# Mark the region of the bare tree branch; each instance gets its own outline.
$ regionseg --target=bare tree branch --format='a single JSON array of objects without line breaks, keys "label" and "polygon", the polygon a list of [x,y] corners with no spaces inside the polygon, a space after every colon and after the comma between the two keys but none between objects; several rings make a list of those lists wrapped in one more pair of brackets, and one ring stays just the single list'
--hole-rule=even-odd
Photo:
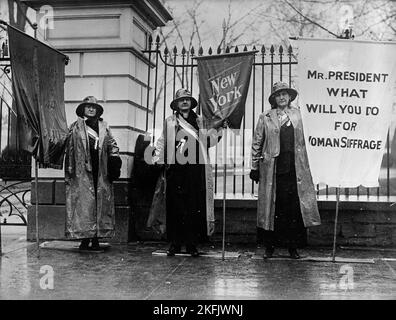
[{"label": "bare tree branch", "polygon": [[338,35],[337,35],[329,30],[318,23],[309,18],[302,13],[294,7],[291,3],[286,0],[283,0],[283,2],[284,2],[288,5],[295,11],[305,19],[312,23],[313,24],[326,31],[332,35],[338,38]]}]

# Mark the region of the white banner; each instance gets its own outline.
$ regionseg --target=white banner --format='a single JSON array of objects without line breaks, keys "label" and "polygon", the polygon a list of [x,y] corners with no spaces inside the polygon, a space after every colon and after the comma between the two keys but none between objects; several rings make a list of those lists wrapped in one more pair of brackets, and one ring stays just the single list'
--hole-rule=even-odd
[{"label": "white banner", "polygon": [[299,50],[298,63],[299,104],[303,119],[305,138],[311,171],[315,183],[322,183],[337,187],[356,187],[360,185],[367,187],[377,187],[381,163],[385,148],[388,130],[392,114],[392,104],[396,102],[394,93],[396,73],[396,44],[392,42],[374,42],[351,40],[334,40],[300,39],[296,42]]}]

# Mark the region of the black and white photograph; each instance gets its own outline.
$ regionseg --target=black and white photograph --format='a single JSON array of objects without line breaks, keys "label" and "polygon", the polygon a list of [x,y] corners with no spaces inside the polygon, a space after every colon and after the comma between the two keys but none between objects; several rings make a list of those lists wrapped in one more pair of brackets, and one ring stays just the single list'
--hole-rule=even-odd
[{"label": "black and white photograph", "polygon": [[279,300],[396,300],[396,0],[0,0],[0,300],[113,300],[134,302],[144,319],[219,318],[254,319],[254,312],[262,309],[256,302]]}]

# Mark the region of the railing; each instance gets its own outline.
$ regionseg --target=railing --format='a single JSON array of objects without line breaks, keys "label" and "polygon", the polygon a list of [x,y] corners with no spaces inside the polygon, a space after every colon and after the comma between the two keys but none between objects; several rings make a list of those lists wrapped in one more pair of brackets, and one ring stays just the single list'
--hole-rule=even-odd
[{"label": "railing", "polygon": [[26,226],[27,222],[26,218],[27,208],[30,203],[30,197],[31,185],[30,180],[26,181],[18,181],[10,183],[4,182],[0,185],[0,225],[17,226]]},{"label": "railing", "polygon": [[[250,180],[248,176],[250,169],[250,156],[251,140],[259,114],[271,108],[266,98],[269,97],[273,83],[277,81],[284,81],[293,86],[296,80],[295,71],[297,60],[292,47],[263,45],[259,47],[253,46],[250,50],[258,50],[255,56],[246,106],[246,111],[243,119],[241,135],[230,133],[227,160],[227,181],[231,181],[226,188],[227,197],[252,197],[257,191],[257,185]],[[148,87],[146,99],[147,110],[146,117],[146,131],[153,132],[154,140],[159,136],[163,120],[173,112],[169,106],[175,95],[176,90],[181,87],[186,87],[192,92],[193,96],[198,97],[199,86],[198,88],[197,65],[194,57],[205,55],[202,46],[197,50],[193,47],[179,50],[176,46],[171,50],[162,46],[159,35],[154,41],[150,36],[147,50],[143,51],[149,59],[148,76]],[[396,195],[396,170],[392,170],[390,145],[391,140],[390,133],[388,133],[387,145],[382,166],[380,180],[380,188],[367,188],[361,187],[350,189],[346,188],[340,190],[340,194],[349,197],[375,199],[381,196],[389,197]],[[211,153],[211,158],[215,159],[214,172],[215,193],[222,194],[223,177],[222,166],[216,164],[221,157],[221,142]],[[247,47],[217,48],[215,53],[211,47],[207,51],[207,55],[244,51],[248,51]],[[317,196],[328,196],[335,195],[335,188],[317,185]],[[197,112],[200,113],[199,106]]]}]

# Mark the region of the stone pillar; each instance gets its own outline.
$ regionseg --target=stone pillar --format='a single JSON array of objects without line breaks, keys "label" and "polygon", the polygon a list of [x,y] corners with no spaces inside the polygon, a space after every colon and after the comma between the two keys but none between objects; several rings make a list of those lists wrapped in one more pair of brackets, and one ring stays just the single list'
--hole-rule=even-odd
[{"label": "stone pillar", "polygon": [[[110,126],[118,144],[123,162],[121,173],[121,179],[114,184],[116,211],[116,237],[114,241],[126,243],[131,236],[131,173],[136,139],[139,134],[145,133],[146,113],[152,119],[152,103],[147,104],[147,94],[148,60],[142,52],[146,47],[149,35],[157,28],[172,19],[159,0],[132,1],[118,0],[111,1],[97,0],[76,1],[72,0],[50,1],[29,0],[22,1],[37,11],[38,37],[69,56],[71,62],[66,66],[65,95],[65,107],[68,125],[76,120],[75,108],[88,95],[94,95],[104,107],[103,118]],[[40,237],[44,239],[60,239],[64,238],[65,206],[64,176],[63,171],[48,169],[39,169],[39,219]],[[35,236],[34,205],[28,211],[28,239],[33,240]],[[35,201],[33,182],[32,187],[32,205]]]}]

